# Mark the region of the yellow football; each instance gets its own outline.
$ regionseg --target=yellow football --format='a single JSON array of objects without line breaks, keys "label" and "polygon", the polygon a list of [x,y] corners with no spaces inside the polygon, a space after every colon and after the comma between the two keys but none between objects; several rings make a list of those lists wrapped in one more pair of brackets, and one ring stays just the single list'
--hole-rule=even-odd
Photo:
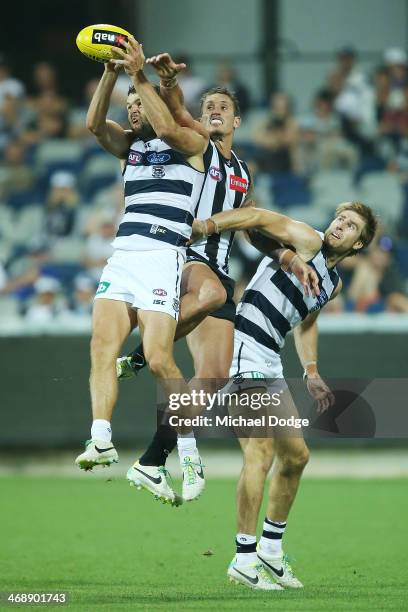
[{"label": "yellow football", "polygon": [[126,50],[122,43],[127,40],[132,35],[124,29],[120,27],[107,24],[98,24],[85,27],[78,34],[76,40],[76,44],[79,50],[87,57],[95,61],[102,62],[106,62],[113,58],[111,47],[117,47]]}]

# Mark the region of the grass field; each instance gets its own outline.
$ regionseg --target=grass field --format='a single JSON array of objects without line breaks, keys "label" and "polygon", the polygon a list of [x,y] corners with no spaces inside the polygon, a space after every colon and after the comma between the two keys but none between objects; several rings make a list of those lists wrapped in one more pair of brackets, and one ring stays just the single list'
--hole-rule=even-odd
[{"label": "grass field", "polygon": [[[404,610],[408,608],[407,568],[408,563],[407,538],[408,495],[406,479],[372,480],[304,480],[290,519],[284,543],[298,575],[307,586],[301,591],[257,593],[227,582],[225,572],[234,552],[235,519],[234,512],[235,481],[231,479],[210,480],[205,494],[200,500],[176,509],[161,505],[148,494],[129,487],[126,482],[96,480],[90,474],[89,479],[8,477],[0,479],[1,498],[0,549],[0,591],[67,591],[71,597],[68,609],[89,611],[133,609],[194,610],[256,610],[268,608],[279,610]],[[61,606],[47,606],[46,609],[61,609]]]}]

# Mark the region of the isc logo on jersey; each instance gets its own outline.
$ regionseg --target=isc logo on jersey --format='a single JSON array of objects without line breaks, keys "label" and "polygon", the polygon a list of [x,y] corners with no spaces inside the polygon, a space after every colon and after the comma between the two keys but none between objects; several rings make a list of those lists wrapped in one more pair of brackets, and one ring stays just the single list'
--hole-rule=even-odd
[{"label": "isc logo on jersey", "polygon": [[238,192],[246,193],[248,190],[248,182],[245,178],[234,175],[230,175],[230,181],[229,186],[231,190],[240,191]]},{"label": "isc logo on jersey", "polygon": [[221,173],[219,168],[212,166],[209,170],[209,174],[211,178],[217,181],[220,181],[222,177],[221,178]]}]

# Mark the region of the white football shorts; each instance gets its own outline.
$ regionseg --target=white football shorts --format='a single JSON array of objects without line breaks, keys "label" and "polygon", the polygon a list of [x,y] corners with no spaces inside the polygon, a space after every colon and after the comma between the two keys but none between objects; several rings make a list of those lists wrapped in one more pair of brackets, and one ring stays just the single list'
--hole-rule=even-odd
[{"label": "white football shorts", "polygon": [[107,299],[128,302],[134,309],[163,312],[178,320],[180,301],[180,291],[181,279],[185,258],[183,254],[173,249],[158,249],[147,251],[137,251],[115,250],[113,254],[108,260],[103,272],[96,292],[95,299]]},{"label": "white football shorts", "polygon": [[283,369],[280,355],[265,347],[241,332],[236,330],[234,334],[234,352],[230,370],[230,378],[240,374],[245,378],[256,378],[256,372],[269,379],[283,378]]}]

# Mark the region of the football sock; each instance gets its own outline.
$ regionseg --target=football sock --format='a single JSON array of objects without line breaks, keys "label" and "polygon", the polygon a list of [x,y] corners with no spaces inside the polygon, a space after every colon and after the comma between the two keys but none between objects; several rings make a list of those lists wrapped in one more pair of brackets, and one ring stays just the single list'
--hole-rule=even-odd
[{"label": "football sock", "polygon": [[265,517],[262,536],[260,540],[260,547],[267,553],[278,556],[282,554],[282,539],[286,526],[286,522],[282,522],[272,521]]},{"label": "football sock", "polygon": [[131,357],[132,364],[139,370],[145,367],[146,366],[146,362],[142,344],[140,344],[135,350],[131,352],[128,356]]},{"label": "football sock", "polygon": [[168,456],[177,445],[177,434],[174,428],[167,424],[160,424],[150,444],[145,452],[142,456],[139,461],[141,465],[154,466],[160,466],[165,465]]},{"label": "football sock", "polygon": [[242,533],[238,533],[236,537],[236,560],[237,564],[244,565],[257,561],[256,544],[256,536]]},{"label": "football sock", "polygon": [[197,448],[196,441],[192,430],[186,434],[179,434],[177,438],[177,444],[179,456],[182,461],[184,457],[191,455],[190,454],[195,452]]},{"label": "football sock", "polygon": [[109,421],[102,419],[94,419],[92,424],[91,431],[91,440],[97,440],[104,441],[109,443],[111,442],[112,434],[111,425]]}]

